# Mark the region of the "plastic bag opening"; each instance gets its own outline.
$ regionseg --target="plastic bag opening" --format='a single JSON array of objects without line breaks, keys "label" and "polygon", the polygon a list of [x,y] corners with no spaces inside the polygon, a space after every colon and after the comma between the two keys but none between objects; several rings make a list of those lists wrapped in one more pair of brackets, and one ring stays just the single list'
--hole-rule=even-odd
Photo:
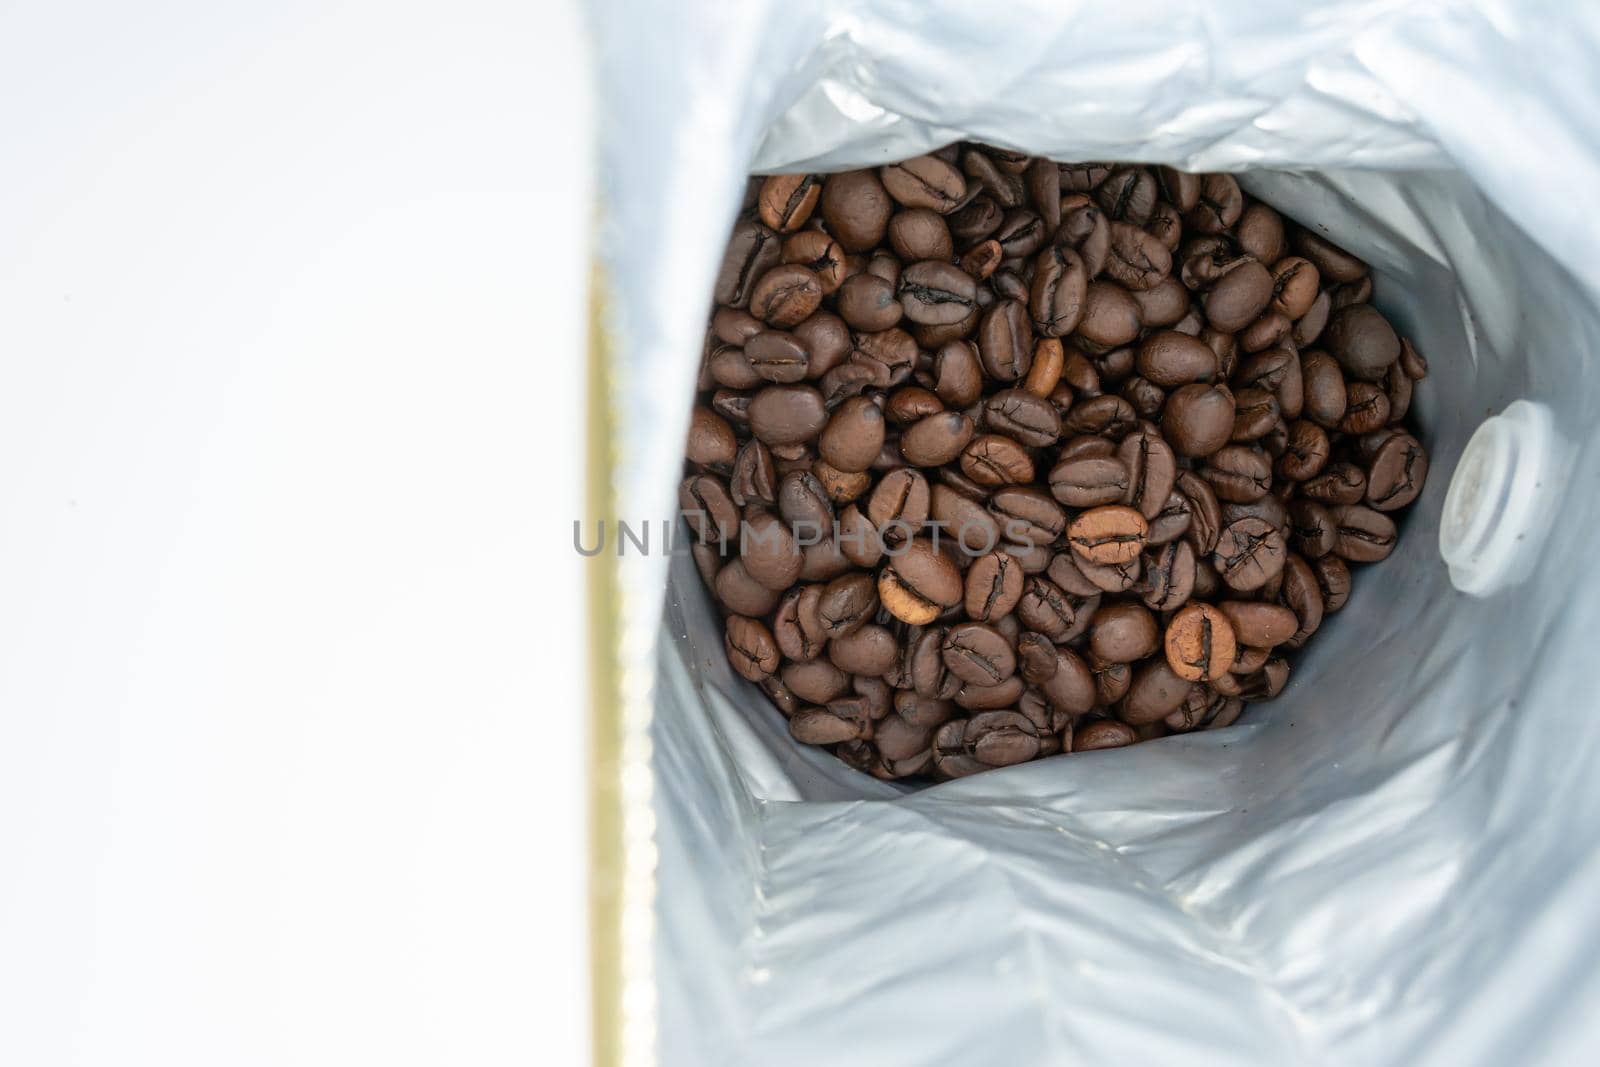
[{"label": "plastic bag opening", "polygon": [[[611,101],[621,121],[603,149],[627,365],[638,373],[623,399],[635,422],[628,487],[668,510],[711,278],[744,173],[875,164],[964,137],[1064,159],[1131,159],[1241,172],[1247,189],[1291,217],[1315,223],[1375,268],[1377,303],[1431,360],[1415,404],[1433,458],[1429,484],[1393,556],[1358,576],[1352,600],[1298,660],[1287,691],[1227,730],[1048,760],[907,793],[791,744],[764,696],[727,672],[710,604],[687,559],[641,563],[632,576],[645,606],[667,577],[655,655],[654,753],[662,1052],[665,1062],[1147,1061],[1197,1055],[1234,1062],[1489,1062],[1579,1050],[1590,1038],[1583,1009],[1600,992],[1583,948],[1600,928],[1594,893],[1600,784],[1589,772],[1600,731],[1587,671],[1600,579],[1579,564],[1593,516],[1600,216],[1565,176],[1589,172],[1597,153],[1586,94],[1557,75],[1600,55],[1600,35],[1581,13],[1491,15],[1486,4],[1407,13],[1370,3],[1195,13],[1166,2],[1137,22],[1106,11],[985,13],[938,1],[801,12],[756,4],[732,16],[690,6],[666,21],[634,20],[602,4],[603,66],[635,92]],[[1456,458],[1479,421],[1520,397],[1546,403],[1575,457],[1559,520],[1527,581],[1483,601],[1455,594],[1436,552],[1438,512]]]}]

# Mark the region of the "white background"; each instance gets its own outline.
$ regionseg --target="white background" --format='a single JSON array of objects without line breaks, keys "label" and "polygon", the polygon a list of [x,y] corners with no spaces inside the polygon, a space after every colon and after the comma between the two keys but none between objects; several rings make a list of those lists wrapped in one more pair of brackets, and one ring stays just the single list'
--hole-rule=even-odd
[{"label": "white background", "polygon": [[10,1064],[568,1064],[585,1058],[582,592],[569,537],[580,499],[580,412],[589,201],[589,91],[579,17],[566,4],[331,2],[232,5],[183,0],[130,4],[49,1],[0,9],[0,1061]]}]

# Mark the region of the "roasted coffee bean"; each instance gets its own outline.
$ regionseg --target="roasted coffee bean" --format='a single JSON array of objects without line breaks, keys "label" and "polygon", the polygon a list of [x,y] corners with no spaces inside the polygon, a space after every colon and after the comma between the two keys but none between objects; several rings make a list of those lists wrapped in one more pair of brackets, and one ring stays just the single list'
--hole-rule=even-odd
[{"label": "roasted coffee bean", "polygon": [[1227,502],[1222,505],[1223,524],[1227,525],[1247,516],[1260,518],[1281,531],[1287,530],[1288,522],[1288,515],[1286,507],[1278,497],[1270,493],[1251,501],[1245,502]]},{"label": "roasted coffee bean", "polygon": [[1093,508],[1080,514],[1069,525],[1068,538],[1071,548],[1085,562],[1104,566],[1129,562],[1138,558],[1147,540],[1148,524],[1143,515],[1135,509],[1118,504]]},{"label": "roasted coffee bean", "polygon": [[1012,382],[1025,377],[1031,364],[1033,344],[1032,324],[1026,308],[1020,301],[1007,299],[997,302],[982,314],[978,331],[978,342],[980,357],[984,368],[991,377],[1002,382]]},{"label": "roasted coffee bean", "polygon": [[815,538],[831,528],[834,515],[832,503],[820,481],[808,470],[791,472],[783,476],[777,489],[777,504],[780,514],[798,536]]},{"label": "roasted coffee bean", "polygon": [[1276,264],[1282,259],[1288,250],[1287,236],[1282,218],[1275,209],[1256,201],[1244,209],[1235,228],[1234,236],[1240,250],[1265,264]]},{"label": "roasted coffee bean", "polygon": [[1073,732],[1072,752],[1083,752],[1124,747],[1133,744],[1139,739],[1135,729],[1125,723],[1109,719],[1095,719],[1075,726]]},{"label": "roasted coffee bean", "polygon": [[800,580],[808,582],[827,582],[851,571],[851,562],[842,553],[838,544],[831,536],[826,536],[814,543],[808,543],[797,538],[797,543],[805,544]]},{"label": "roasted coffee bean", "polygon": [[1344,505],[1330,509],[1336,532],[1335,553],[1349,562],[1368,563],[1377,562],[1389,556],[1395,544],[1397,532],[1393,521],[1381,512],[1359,505]]},{"label": "roasted coffee bean", "polygon": [[1143,572],[1142,600],[1152,610],[1164,612],[1175,610],[1188,601],[1194,590],[1195,572],[1195,556],[1192,548],[1186,541],[1173,541],[1146,555]]},{"label": "roasted coffee bean", "polygon": [[927,208],[945,215],[961,204],[967,191],[965,178],[954,166],[934,156],[923,156],[881,168],[878,173],[883,186],[894,200],[908,208]]},{"label": "roasted coffee bean", "polygon": [[[730,390],[741,390],[753,388],[765,381],[753,365],[744,350],[727,345],[717,345],[711,353],[705,367],[713,382]],[[732,417],[714,402],[712,406],[731,421]],[[743,394],[736,394],[747,403],[749,399]]]},{"label": "roasted coffee bean", "polygon": [[816,388],[802,385],[772,385],[757,391],[750,401],[748,411],[749,429],[754,436],[769,446],[802,444],[813,440],[826,424],[828,418],[822,395]]},{"label": "roasted coffee bean", "polygon": [[1217,606],[1230,622],[1238,642],[1256,648],[1269,649],[1288,640],[1298,630],[1298,620],[1294,612],[1284,606],[1254,601],[1224,601]]},{"label": "roasted coffee bean", "polygon": [[1288,505],[1289,525],[1289,540],[1294,549],[1309,558],[1317,558],[1333,551],[1337,535],[1331,514],[1326,507],[1312,499],[1298,498]]},{"label": "roasted coffee bean", "polygon": [[981,622],[991,622],[1011,613],[1022,596],[1024,580],[1022,570],[1013,557],[1004,552],[997,551],[978,558],[969,568],[965,579],[964,606],[969,618]]},{"label": "roasted coffee bean", "polygon": [[961,454],[960,463],[963,473],[980,485],[993,487],[997,486],[1026,484],[1034,481],[1035,473],[1032,459],[1027,450],[1009,437],[993,434],[984,434],[974,437]]},{"label": "roasted coffee bean", "polygon": [[1410,410],[1415,384],[1405,375],[1398,361],[1389,368],[1385,378],[1384,385],[1390,408],[1390,422],[1394,423],[1402,421]]},{"label": "roasted coffee bean", "polygon": [[758,279],[751,291],[749,305],[751,313],[776,329],[787,329],[798,324],[818,309],[822,298],[821,285],[815,273],[808,268],[794,264],[774,266]]},{"label": "roasted coffee bean", "polygon": [[920,471],[910,468],[900,468],[883,475],[867,501],[866,518],[877,529],[886,545],[898,545],[924,525],[930,515],[930,488],[926,478]]},{"label": "roasted coffee bean", "polygon": [[766,329],[765,324],[745,311],[730,307],[722,307],[715,312],[711,321],[711,332],[720,340],[730,346],[743,347],[753,335]]},{"label": "roasted coffee bean", "polygon": [[1069,649],[1057,647],[1054,651],[1054,662],[1047,676],[1035,682],[1040,692],[1056,713],[1067,715],[1080,715],[1093,708],[1099,696],[1095,677],[1081,657]]},{"label": "roasted coffee bean", "polygon": [[1061,437],[1062,423],[1060,415],[1051,402],[1020,389],[1001,389],[986,400],[983,409],[983,423],[989,431],[1009,437],[1028,448],[1044,448],[1053,444]]},{"label": "roasted coffee bean", "polygon": [[770,675],[778,668],[780,660],[778,647],[766,625],[759,620],[733,614],[728,620],[725,631],[725,644],[730,663],[741,676],[753,682],[758,682]]},{"label": "roasted coffee bean", "polygon": [[1190,604],[1177,612],[1168,625],[1164,638],[1166,665],[1177,678],[1189,682],[1214,680],[1227,673],[1235,659],[1239,639],[1228,615],[1211,604]]},{"label": "roasted coffee bean", "polygon": [[1065,643],[1087,630],[1093,611],[1098,607],[1100,595],[1095,591],[1086,596],[1069,593],[1046,578],[1035,576],[1025,579],[1023,592],[1015,610],[1020,621],[1030,629],[1044,634],[1057,643]]},{"label": "roasted coffee bean", "polygon": [[1210,484],[1195,471],[1190,470],[1179,474],[1176,484],[1177,491],[1183,494],[1188,501],[1191,520],[1184,538],[1191,544],[1198,556],[1209,555],[1215,547],[1223,525],[1220,504]]},{"label": "roasted coffee bean", "polygon": [[1400,359],[1401,347],[1397,335],[1385,317],[1368,303],[1348,305],[1334,313],[1328,324],[1326,341],[1328,349],[1349,376],[1371,382],[1380,381],[1390,365]]},{"label": "roasted coffee bean", "polygon": [[1217,358],[1211,348],[1198,339],[1168,330],[1155,333],[1148,337],[1139,348],[1137,365],[1139,374],[1162,388],[1171,388],[1210,380],[1217,372]]},{"label": "roasted coffee bean", "polygon": [[1142,556],[1122,562],[1109,564],[1099,564],[1079,559],[1079,568],[1087,580],[1103,593],[1120,594],[1127,593],[1137,588],[1142,580]]},{"label": "roasted coffee bean", "polygon": [[[772,631],[779,649],[784,657],[796,662],[807,662],[822,654],[826,639],[818,612],[822,587],[813,584],[792,587],[783,597],[774,615]],[[822,702],[832,697],[818,698],[806,696],[809,701]]]},{"label": "roasted coffee bean", "polygon": [[934,325],[946,325],[961,321],[976,308],[976,281],[972,276],[951,263],[930,259],[910,264],[901,275],[898,295],[906,318],[913,322]]},{"label": "roasted coffee bean", "polygon": [[1259,589],[1281,572],[1286,551],[1283,536],[1276,527],[1257,517],[1244,517],[1230,524],[1221,532],[1213,556],[1219,575],[1230,588],[1243,592]]},{"label": "roasted coffee bean", "polygon": [[1311,561],[1312,568],[1323,596],[1324,608],[1325,613],[1334,613],[1341,609],[1347,601],[1351,590],[1351,574],[1345,561],[1337,556],[1331,554]]},{"label": "roasted coffee bean", "polygon": [[730,472],[736,456],[737,442],[733,429],[725,419],[703,406],[696,406],[692,411],[685,458],[691,463],[724,473]]},{"label": "roasted coffee bean", "polygon": [[1169,275],[1147,290],[1130,290],[1130,295],[1138,308],[1141,323],[1145,328],[1156,329],[1164,327],[1173,327],[1182,322],[1192,310],[1188,291],[1177,278]]},{"label": "roasted coffee bean", "polygon": [[1109,252],[1105,267],[1106,274],[1127,289],[1140,291],[1152,289],[1171,273],[1172,264],[1170,251],[1160,240],[1137,225],[1113,221],[1111,225],[1111,235]]},{"label": "roasted coffee bean", "polygon": [[964,682],[953,699],[958,706],[969,711],[993,710],[1015,707],[1025,694],[1025,685],[1020,676],[1014,674],[996,685],[986,685]]},{"label": "roasted coffee bean", "polygon": [[1087,508],[1100,505],[1124,502],[1129,492],[1130,482],[1128,469],[1121,460],[1111,457],[1088,456],[1064,460],[1050,471],[1049,478],[1051,494],[1062,503],[1072,507]]},{"label": "roasted coffee bean", "polygon": [[1293,324],[1291,320],[1280,312],[1270,309],[1265,312],[1237,335],[1237,346],[1247,352],[1259,352],[1278,345],[1291,334]]},{"label": "roasted coffee bean", "polygon": [[1367,481],[1365,472],[1353,464],[1345,462],[1330,463],[1323,473],[1303,483],[1300,489],[1301,495],[1328,505],[1353,504],[1361,502],[1366,495]]},{"label": "roasted coffee bean", "polygon": [[937,466],[954,461],[973,438],[974,428],[972,420],[960,412],[946,412],[924,417],[902,433],[900,441],[901,453],[909,463],[922,467]]},{"label": "roasted coffee bean", "polygon": [[1096,358],[1095,363],[1099,376],[1105,385],[1114,387],[1136,372],[1136,350],[1129,345],[1101,353]]},{"label": "roasted coffee bean", "polygon": [[1089,344],[1103,351],[1131,342],[1137,338],[1142,327],[1138,305],[1124,287],[1110,282],[1092,281],[1086,288],[1082,311],[1075,334]]},{"label": "roasted coffee bean", "polygon": [[1346,384],[1338,363],[1324,351],[1313,350],[1301,356],[1305,416],[1319,425],[1329,429],[1336,427],[1344,419],[1347,403]]},{"label": "roasted coffee bean", "polygon": [[765,329],[749,339],[744,349],[745,360],[758,377],[764,381],[791,385],[804,379],[809,375],[809,352],[795,334],[786,331]]},{"label": "roasted coffee bean", "polygon": [[854,500],[868,489],[871,483],[871,476],[867,471],[853,472],[841,471],[819,457],[811,463],[811,471],[821,485],[829,499],[838,504],[846,503]]},{"label": "roasted coffee bean", "polygon": [[1170,394],[1163,412],[1161,425],[1165,438],[1179,455],[1192,459],[1210,456],[1225,446],[1232,436],[1235,414],[1235,399],[1225,387],[1198,383],[1180,387]]},{"label": "roasted coffee bean", "polygon": [[962,170],[969,177],[969,185],[974,182],[987,192],[1000,206],[1009,209],[1018,207],[1024,201],[1024,188],[1019,174],[998,165],[994,158],[1000,151],[992,149],[984,151],[973,148],[967,148],[962,151],[960,157]]},{"label": "roasted coffee bean", "polygon": [[1241,445],[1228,445],[1209,457],[1201,472],[1220,500],[1241,503],[1258,500],[1270,491],[1272,476],[1272,461],[1265,453],[1253,447]]},{"label": "roasted coffee bean", "polygon": [[1078,434],[1096,434],[1111,439],[1119,439],[1135,427],[1138,421],[1138,414],[1127,400],[1118,396],[1100,396],[1081,401],[1073,406],[1063,421],[1063,429]]},{"label": "roasted coffee bean", "polygon": [[1089,277],[1079,253],[1065,246],[1054,244],[1039,252],[1034,262],[1033,279],[1029,294],[1029,309],[1035,329],[1045,337],[1063,337],[1076,329],[1082,317],[1087,296]]},{"label": "roasted coffee bean", "polygon": [[934,380],[933,388],[941,400],[954,407],[964,407],[977,401],[982,396],[983,376],[976,345],[965,341],[954,341],[941,346],[935,355],[932,370]]},{"label": "roasted coffee bean", "polygon": [[1164,545],[1177,540],[1187,533],[1193,520],[1192,507],[1187,497],[1175,488],[1169,495],[1155,517],[1150,520],[1147,540],[1151,546]]},{"label": "roasted coffee bean", "polygon": [[1275,657],[1268,660],[1262,670],[1243,679],[1239,695],[1248,700],[1272,699],[1280,693],[1286,684],[1289,672],[1287,660]]},{"label": "roasted coffee bean", "polygon": [[1303,227],[1295,226],[1291,233],[1291,243],[1298,253],[1316,265],[1324,284],[1338,284],[1355,281],[1367,273],[1367,268],[1364,263],[1319,235]]},{"label": "roasted coffee bean", "polygon": [[1426,377],[1428,372],[1428,363],[1421,353],[1416,350],[1411,341],[1402,338],[1401,347],[1400,366],[1407,377],[1414,381],[1419,381]]},{"label": "roasted coffee bean", "polygon": [[1299,482],[1317,476],[1325,467],[1330,457],[1330,443],[1325,430],[1314,422],[1302,419],[1294,422],[1288,426],[1288,439],[1284,450],[1277,460],[1274,468],[1279,477],[1290,481]]},{"label": "roasted coffee bean", "polygon": [[879,605],[875,583],[871,575],[864,572],[854,572],[834,579],[824,586],[818,600],[817,613],[822,635],[831,641],[847,636],[868,622],[877,612]]},{"label": "roasted coffee bean", "polygon": [[1127,491],[1123,502],[1139,511],[1147,520],[1152,521],[1160,514],[1175,486],[1177,471],[1176,458],[1164,439],[1153,430],[1145,430],[1127,435],[1118,447],[1117,456],[1127,472]]},{"label": "roasted coffee bean", "polygon": [[1166,394],[1161,388],[1141,377],[1135,377],[1124,380],[1119,393],[1130,405],[1141,419],[1151,420],[1158,417],[1165,402]]},{"label": "roasted coffee bean", "polygon": [[749,573],[742,559],[733,559],[718,571],[713,588],[714,595],[724,608],[731,613],[757,617],[764,617],[776,607],[779,597],[778,593],[760,584]]},{"label": "roasted coffee bean", "polygon": [[1101,661],[1130,663],[1143,659],[1156,651],[1159,643],[1159,630],[1154,616],[1141,604],[1124,600],[1103,605],[1093,616],[1090,626],[1090,651]]},{"label": "roasted coffee bean", "polygon": [[1053,677],[1058,667],[1056,646],[1046,635],[1032,631],[1025,631],[1018,637],[1017,648],[1019,672],[1027,682],[1037,685]]},{"label": "roasted coffee bean", "polygon": [[968,622],[953,626],[946,632],[942,652],[945,664],[950,672],[965,682],[982,686],[997,685],[1013,675],[1016,665],[1015,654],[1010,642],[994,627],[981,623]]},{"label": "roasted coffee bean", "polygon": [[[1119,709],[1119,715],[1127,724],[1141,726],[1164,718],[1182,705],[1194,683],[1175,672],[1165,658],[1155,658],[1146,662],[1135,670],[1132,681]],[[1226,622],[1223,618],[1221,630],[1226,631]]]},{"label": "roasted coffee bean", "polygon": [[887,233],[888,240],[896,255],[907,263],[922,260],[948,261],[954,257],[954,245],[949,227],[943,216],[924,208],[902,210],[891,217]]},{"label": "roasted coffee bean", "polygon": [[1111,172],[1094,190],[1095,198],[1110,220],[1142,224],[1148,221],[1156,204],[1159,190],[1153,175],[1143,167],[1121,167]]},{"label": "roasted coffee bean", "polygon": [[1254,442],[1266,437],[1281,420],[1282,413],[1276,396],[1270,391],[1252,386],[1239,389],[1234,395],[1235,411],[1233,428],[1230,440],[1236,442]]},{"label": "roasted coffee bean", "polygon": [[1262,264],[1253,259],[1243,259],[1235,268],[1228,271],[1204,294],[1202,304],[1207,320],[1218,330],[1233,332],[1244,328],[1264,311],[1273,297],[1273,277]]},{"label": "roasted coffee bean", "polygon": [[731,544],[737,543],[740,514],[721,479],[713,475],[705,474],[686,479],[680,486],[679,500],[680,508],[696,537],[703,543],[716,542]]},{"label": "roasted coffee bean", "polygon": [[1046,572],[1050,581],[1066,592],[1078,597],[1092,597],[1100,594],[1100,589],[1084,575],[1079,560],[1069,551],[1060,551],[1053,555]]},{"label": "roasted coffee bean", "polygon": [[1004,538],[1008,546],[1012,548],[1048,546],[1057,540],[1065,530],[1067,523],[1066,512],[1047,494],[1036,486],[1010,486],[997,490],[988,501],[989,512],[1002,524]]},{"label": "roasted coffee bean", "polygon": [[1024,391],[1042,398],[1048,398],[1055,390],[1060,381],[1065,363],[1065,354],[1063,344],[1056,338],[1043,337],[1036,339],[1031,366],[1022,386]]},{"label": "roasted coffee bean", "polygon": [[1367,505],[1381,512],[1391,512],[1407,506],[1415,500],[1422,490],[1428,470],[1428,457],[1418,441],[1408,433],[1396,433],[1385,440],[1378,448],[1370,463],[1365,497]]},{"label": "roasted coffee bean", "polygon": [[946,609],[960,602],[963,594],[962,575],[951,558],[933,548],[930,541],[915,537],[897,551],[890,552],[887,565],[878,574],[878,597],[885,610],[903,622],[919,625],[931,623]]},{"label": "roasted coffee bean", "polygon": [[818,438],[818,451],[822,458],[835,468],[847,472],[866,471],[871,465],[885,441],[886,429],[883,410],[869,398],[858,397],[847,400],[836,409]]},{"label": "roasted coffee bean", "polygon": [[1109,253],[1110,233],[1109,221],[1090,197],[1079,191],[1062,198],[1060,205],[1061,223],[1057,231],[1057,242],[1076,251],[1082,260],[1087,274],[1091,279],[1101,273]]},{"label": "roasted coffee bean", "polygon": [[824,297],[835,292],[847,277],[846,253],[840,243],[821,230],[807,229],[792,235],[782,243],[782,262],[796,263],[810,269],[816,274]]},{"label": "roasted coffee bean", "polygon": [[987,765],[969,755],[965,741],[967,720],[955,720],[942,725],[934,736],[932,761],[938,778],[950,780],[970,775],[988,769]]},{"label": "roasted coffee bean", "polygon": [[966,203],[947,216],[952,233],[958,242],[965,244],[975,244],[989,238],[1000,226],[1005,215],[1000,206],[989,196],[980,192]]},{"label": "roasted coffee bean", "polygon": [[965,741],[975,759],[990,766],[1007,766],[1032,760],[1039,752],[1038,730],[1026,717],[1015,711],[1001,710],[976,713],[968,722]]},{"label": "roasted coffee bean", "polygon": [[804,744],[819,745],[832,744],[857,739],[865,732],[870,722],[859,722],[852,718],[836,715],[830,708],[813,706],[801,709],[789,721],[789,730],[794,739]]},{"label": "roasted coffee bean", "polygon": [[1387,395],[1380,386],[1366,381],[1353,381],[1347,385],[1347,406],[1345,415],[1339,424],[1339,429],[1344,433],[1357,435],[1373,432],[1388,424],[1390,411]]},{"label": "roasted coffee bean", "polygon": [[1275,261],[1271,271],[1274,283],[1273,308],[1291,320],[1299,319],[1308,311],[1319,293],[1320,276],[1315,265],[1303,257],[1291,256]]},{"label": "roasted coffee bean", "polygon": [[752,291],[758,280],[781,262],[781,241],[773,230],[751,219],[736,224],[717,277],[714,298],[718,304],[734,308],[743,308],[749,303]]},{"label": "roasted coffee bean", "polygon": [[747,510],[740,532],[740,556],[750,576],[765,587],[780,593],[788,589],[799,577],[803,562],[800,549],[788,525],[769,511]]},{"label": "roasted coffee bean", "polygon": [[1303,557],[1292,553],[1286,558],[1280,602],[1296,616],[1296,631],[1282,643],[1287,649],[1298,649],[1319,629],[1324,616],[1324,600],[1314,570]]},{"label": "roasted coffee bean", "polygon": [[893,283],[871,274],[862,273],[847,279],[841,286],[837,296],[837,306],[840,315],[849,326],[857,330],[868,331],[886,330],[896,325],[904,315],[904,307],[897,297]]},{"label": "roasted coffee bean", "polygon": [[875,173],[866,169],[828,176],[825,182],[820,202],[820,211],[829,231],[848,252],[863,252],[872,249],[881,242],[894,209],[894,203]]},{"label": "roasted coffee bean", "polygon": [[1238,221],[1244,209],[1243,195],[1235,178],[1227,174],[1210,174],[1203,177],[1199,196],[1195,206],[1185,214],[1185,222],[1197,232],[1207,234],[1217,234],[1225,232]]},{"label": "roasted coffee bean", "polygon": [[769,176],[762,185],[759,196],[759,215],[764,224],[781,233],[791,233],[799,229],[810,217],[820,198],[822,186],[818,178],[812,175],[791,175]]},{"label": "roasted coffee bean", "polygon": [[943,535],[970,557],[981,555],[993,550],[1000,545],[1002,534],[1000,524],[993,514],[985,508],[980,500],[956,490],[945,484],[937,484],[932,487],[930,502],[930,523],[942,524]]},{"label": "roasted coffee bean", "polygon": [[847,673],[858,675],[882,675],[893,668],[898,658],[898,645],[892,633],[884,627],[870,623],[856,628],[846,635],[830,640],[826,654],[835,665]]}]

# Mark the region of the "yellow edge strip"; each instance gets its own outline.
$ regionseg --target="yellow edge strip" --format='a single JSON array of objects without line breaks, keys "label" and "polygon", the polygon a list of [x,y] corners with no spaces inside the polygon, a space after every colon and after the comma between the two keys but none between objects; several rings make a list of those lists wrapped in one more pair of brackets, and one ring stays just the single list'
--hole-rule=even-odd
[{"label": "yellow edge strip", "polygon": [[[621,609],[616,556],[603,551],[586,559],[591,712],[589,720],[589,887],[592,1061],[598,1067],[623,1067],[623,977],[622,926],[625,866],[622,788]],[[614,498],[615,455],[610,387],[610,353],[604,326],[605,276],[597,262],[591,277],[586,408],[586,532],[593,532],[598,521],[618,514]]]}]

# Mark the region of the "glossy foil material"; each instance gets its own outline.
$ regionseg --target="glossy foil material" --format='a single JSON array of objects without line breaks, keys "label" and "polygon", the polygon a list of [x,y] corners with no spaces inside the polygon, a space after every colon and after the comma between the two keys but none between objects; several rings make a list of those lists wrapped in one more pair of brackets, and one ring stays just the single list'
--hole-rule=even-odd
[{"label": "glossy foil material", "polygon": [[[1151,1062],[1467,1064],[1578,1058],[1599,1045],[1600,803],[1599,569],[1589,565],[1600,503],[1595,476],[1600,404],[1600,104],[1586,72],[1600,64],[1600,23],[1583,4],[1304,2],[987,5],[955,0],[599,2],[592,13],[601,66],[602,258],[610,282],[621,501],[638,518],[670,515],[711,282],[748,170],[841,169],[903,158],[964,137],[1068,160],[1138,160],[1240,172],[1248,191],[1328,233],[1375,268],[1376,300],[1431,363],[1415,402],[1436,468],[1396,550],[1298,661],[1287,693],[1225,730],[1034,763],[908,793],[792,743],[762,693],[727,670],[715,616],[688,557],[623,559],[627,667],[652,707],[658,1051],[664,1064],[1108,1063]],[[1450,472],[1477,423],[1519,397],[1544,403],[1575,458],[1542,558],[1521,584],[1482,600],[1455,593],[1437,551],[1438,519]]]}]

